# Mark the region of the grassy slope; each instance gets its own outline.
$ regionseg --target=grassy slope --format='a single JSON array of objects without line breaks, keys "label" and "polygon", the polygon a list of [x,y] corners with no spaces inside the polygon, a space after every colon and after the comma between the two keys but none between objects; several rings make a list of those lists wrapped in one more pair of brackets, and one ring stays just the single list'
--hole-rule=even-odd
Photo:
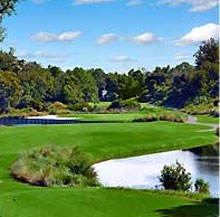
[{"label": "grassy slope", "polygon": [[177,149],[183,147],[189,147],[213,143],[217,139],[212,132],[199,132],[199,130],[206,129],[206,127],[180,124],[158,122],[160,123],[152,123],[96,124],[92,124],[57,126],[8,127],[1,128],[0,135],[0,171],[2,183],[0,185],[0,217],[37,217],[41,216],[50,217],[64,217],[68,216],[85,217],[125,217],[148,216],[152,217],[169,215],[174,216],[190,216],[195,217],[199,216],[204,217],[217,212],[217,206],[198,204],[190,200],[178,197],[153,194],[149,192],[111,189],[78,189],[70,188],[64,189],[60,188],[50,189],[33,187],[15,181],[10,178],[8,169],[16,157],[18,153],[31,148],[47,144],[68,145],[76,145],[93,156],[95,161],[108,158],[127,156],[155,152],[163,150]]},{"label": "grassy slope", "polygon": [[205,123],[219,124],[219,118],[208,115],[193,115],[197,118],[198,122]]}]

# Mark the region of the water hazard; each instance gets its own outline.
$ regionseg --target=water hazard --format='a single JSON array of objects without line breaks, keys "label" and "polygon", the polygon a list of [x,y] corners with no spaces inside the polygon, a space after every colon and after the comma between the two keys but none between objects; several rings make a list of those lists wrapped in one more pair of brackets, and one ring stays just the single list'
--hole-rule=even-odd
[{"label": "water hazard", "polygon": [[210,187],[211,195],[215,196],[219,196],[219,166],[218,145],[213,145],[215,146],[211,146],[200,148],[184,151],[181,150],[177,151],[172,151],[129,158],[121,159],[110,160],[93,165],[98,174],[99,179],[102,184],[107,187],[114,187],[118,186],[127,187],[139,189],[155,189],[160,185],[158,177],[164,165],[168,165],[176,162],[176,160],[183,164],[187,171],[191,173],[193,182],[198,178],[202,178],[209,183]]}]

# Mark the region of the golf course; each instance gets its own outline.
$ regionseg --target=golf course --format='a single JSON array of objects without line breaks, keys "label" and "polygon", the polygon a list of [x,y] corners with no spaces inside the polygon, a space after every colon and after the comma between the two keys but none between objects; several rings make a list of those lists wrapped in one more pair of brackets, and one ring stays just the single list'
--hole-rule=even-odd
[{"label": "golf course", "polygon": [[65,147],[72,146],[77,146],[81,150],[90,155],[94,163],[109,159],[119,158],[166,151],[191,148],[216,143],[218,139],[214,131],[205,131],[211,127],[196,125],[158,121],[159,122],[141,123],[95,123],[63,125],[46,125],[1,127],[0,136],[1,140],[0,151],[0,171],[1,175],[0,188],[0,217],[37,217],[41,216],[50,217],[67,217],[71,216],[90,217],[128,217],[139,216],[162,217],[166,216],[177,217],[200,217],[217,216],[218,210],[218,205],[202,202],[207,196],[198,194],[165,191],[143,190],[137,190],[117,188],[89,187],[39,187],[26,184],[13,179],[10,174],[10,168],[13,163],[19,156],[23,152],[49,145]]},{"label": "golf course", "polygon": [[214,0],[66,0],[0,0],[0,217],[219,217],[219,161],[220,122],[219,73],[219,1]]}]

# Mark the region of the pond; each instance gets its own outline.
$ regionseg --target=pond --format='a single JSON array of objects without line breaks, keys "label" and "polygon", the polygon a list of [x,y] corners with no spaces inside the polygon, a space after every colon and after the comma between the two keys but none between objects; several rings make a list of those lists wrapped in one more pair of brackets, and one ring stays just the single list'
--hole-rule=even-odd
[{"label": "pond", "polygon": [[158,177],[164,165],[169,165],[176,162],[177,160],[182,164],[183,164],[187,171],[191,173],[193,182],[198,178],[202,178],[206,181],[209,182],[211,195],[219,198],[219,166],[218,145],[214,145],[200,148],[196,148],[189,150],[184,150],[172,151],[154,154],[144,155],[143,156],[120,159],[110,160],[103,162],[95,164],[94,167],[98,175],[100,182],[106,187],[114,187],[118,186],[139,189],[154,189],[161,184],[159,181]]}]

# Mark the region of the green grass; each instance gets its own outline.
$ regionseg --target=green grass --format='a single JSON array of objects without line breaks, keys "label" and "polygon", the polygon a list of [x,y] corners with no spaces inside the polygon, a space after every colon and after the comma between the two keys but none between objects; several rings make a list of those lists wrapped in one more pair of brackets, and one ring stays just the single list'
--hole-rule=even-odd
[{"label": "green grass", "polygon": [[217,139],[213,132],[201,132],[201,130],[208,129],[208,127],[174,123],[160,122],[152,123],[88,124],[48,126],[10,127],[2,127],[0,130],[0,180],[3,180],[0,184],[0,216],[3,217],[65,217],[69,216],[84,217],[135,217],[139,216],[162,217],[166,216],[181,217],[187,216],[198,217],[214,216],[218,211],[217,205],[209,205],[201,203],[179,196],[159,194],[148,191],[93,188],[41,188],[27,185],[16,181],[11,178],[9,168],[19,154],[26,150],[47,145],[72,146],[79,146],[80,149],[91,155],[94,161],[99,161],[104,159],[143,154],[162,151],[192,147],[214,143]]},{"label": "green grass", "polygon": [[109,121],[126,122],[130,122],[134,120],[135,119],[140,118],[146,116],[146,114],[142,114],[137,112],[138,113],[133,112],[135,113],[126,113],[106,114],[99,114],[89,113],[87,114],[83,113],[79,114],[75,114],[65,115],[69,117],[75,117],[84,120],[101,121]]},{"label": "green grass", "polygon": [[208,115],[194,115],[197,119],[198,122],[205,123],[219,124],[219,118]]},{"label": "green grass", "polygon": [[[161,107],[153,107],[142,103],[142,109],[139,111],[132,111],[121,113],[76,113],[63,115],[61,116],[69,117],[73,117],[78,118],[82,120],[100,121],[119,122],[131,122],[136,119],[143,118],[147,116],[163,114],[165,112],[172,112],[169,110],[165,109]],[[182,113],[178,112],[172,111],[173,114],[176,115],[175,114],[179,115]]]},{"label": "green grass", "polygon": [[[200,217],[215,216],[212,214],[216,213],[217,206],[211,206],[206,204],[202,204],[179,197],[162,195],[141,191],[122,190],[114,189],[69,189],[71,188],[63,189],[58,188],[56,189],[34,189],[31,191],[23,191],[5,195],[4,200],[1,206],[1,216],[14,217],[37,217],[41,216],[54,217],[68,217],[72,216],[89,217],[143,217],[148,216],[153,217],[166,216],[164,213],[171,213],[173,214],[168,216],[185,217]],[[13,197],[16,197],[17,201],[13,201]]]}]

